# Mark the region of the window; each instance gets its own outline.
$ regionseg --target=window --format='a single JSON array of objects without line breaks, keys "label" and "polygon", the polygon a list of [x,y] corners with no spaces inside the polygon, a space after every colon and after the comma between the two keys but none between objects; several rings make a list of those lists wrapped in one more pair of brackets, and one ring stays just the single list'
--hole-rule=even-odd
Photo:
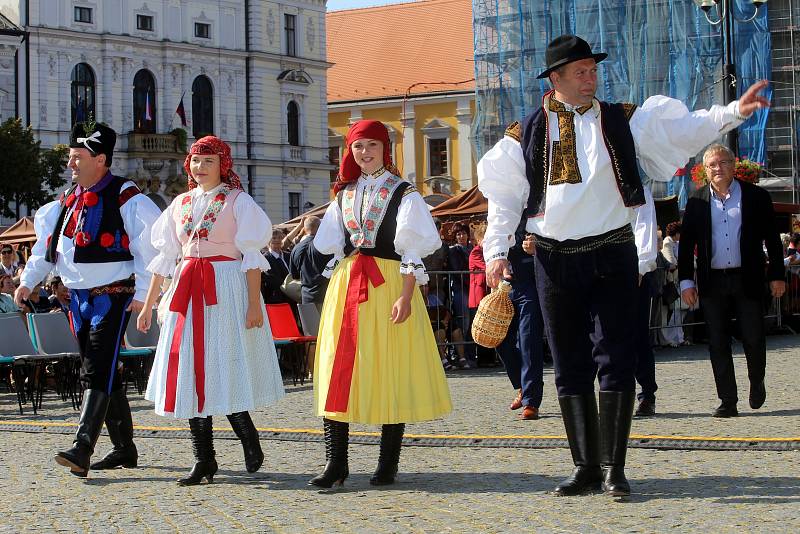
[{"label": "window", "polygon": [[202,38],[206,38],[206,39],[210,38],[210,24],[204,23],[194,23],[195,31],[195,37]]},{"label": "window", "polygon": [[329,163],[336,167],[330,171],[330,181],[332,185],[335,182],[337,178],[339,170],[340,158],[340,147],[337,145],[329,147]]},{"label": "window", "polygon": [[289,218],[291,219],[299,216],[301,212],[300,213],[301,199],[301,193],[297,192],[288,192],[289,214]]},{"label": "window", "polygon": [[447,138],[440,138],[438,139],[428,139],[429,157],[429,164],[430,176],[439,176],[448,174],[448,161]]},{"label": "window", "polygon": [[133,105],[134,113],[134,132],[139,133],[156,133],[156,98],[155,81],[153,76],[147,69],[142,69],[137,72],[134,78]]},{"label": "window", "polygon": [[92,8],[84,7],[80,7],[76,6],[74,9],[74,21],[84,23],[92,23]]},{"label": "window", "polygon": [[95,76],[90,66],[85,63],[79,63],[73,70],[71,78],[71,118],[72,124],[95,118]]},{"label": "window", "polygon": [[288,139],[289,145],[296,146],[300,146],[299,131],[299,110],[298,106],[294,101],[290,101],[287,107],[287,117]]},{"label": "window", "polygon": [[285,22],[286,48],[286,56],[296,56],[296,15],[284,14]]},{"label": "window", "polygon": [[201,75],[194,79],[192,87],[192,130],[194,138],[199,138],[204,136],[213,134],[213,89],[210,81],[205,75]]},{"label": "window", "polygon": [[136,18],[137,22],[137,29],[145,31],[153,31],[153,16],[137,14]]}]

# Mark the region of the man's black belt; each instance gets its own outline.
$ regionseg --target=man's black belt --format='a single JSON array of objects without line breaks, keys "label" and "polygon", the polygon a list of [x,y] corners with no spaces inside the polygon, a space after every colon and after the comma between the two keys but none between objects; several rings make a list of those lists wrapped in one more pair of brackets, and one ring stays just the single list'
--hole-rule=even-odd
[{"label": "man's black belt", "polygon": [[741,274],[741,267],[732,267],[734,268],[715,269],[711,269],[712,274],[724,275],[728,275]]},{"label": "man's black belt", "polygon": [[634,235],[630,224],[622,227],[599,235],[561,241],[556,240],[535,235],[535,243],[537,251],[554,252],[569,254],[594,251],[607,246],[634,242]]},{"label": "man's black belt", "polygon": [[91,296],[98,296],[106,294],[135,294],[135,282],[133,278],[116,281],[106,285],[100,286],[90,289]]}]

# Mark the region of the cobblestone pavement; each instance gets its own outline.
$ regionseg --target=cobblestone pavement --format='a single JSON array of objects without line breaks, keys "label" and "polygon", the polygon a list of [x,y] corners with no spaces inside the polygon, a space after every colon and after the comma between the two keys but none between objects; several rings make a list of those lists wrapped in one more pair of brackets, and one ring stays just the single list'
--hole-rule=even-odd
[{"label": "cobblestone pavement", "polygon": [[[71,476],[51,460],[54,452],[70,444],[70,436],[44,433],[0,432],[0,531],[145,532],[157,531],[356,532],[653,532],[665,530],[723,532],[797,532],[800,528],[800,452],[629,450],[627,471],[635,494],[624,502],[597,495],[561,499],[547,493],[572,468],[568,449],[404,447],[398,484],[377,490],[367,484],[378,454],[376,445],[350,445],[350,477],[342,489],[327,492],[308,489],[305,481],[321,469],[325,454],[320,443],[262,440],[267,459],[261,471],[250,476],[245,471],[238,441],[218,439],[216,445],[220,470],[213,485],[179,489],[174,483],[193,463],[188,439],[138,438],[140,469],[92,473],[86,481]],[[768,338],[767,403],[757,412],[748,408],[746,368],[740,345],[736,351],[740,418],[717,420],[708,415],[718,405],[705,346],[657,351],[658,418],[634,421],[633,435],[800,438],[800,406],[797,402],[800,337]],[[514,393],[501,369],[451,373],[449,377],[455,411],[443,421],[409,425],[408,433],[460,435],[563,435],[550,368],[546,370],[542,420],[521,422],[506,408]],[[320,421],[310,412],[310,386],[288,386],[289,395],[276,406],[253,414],[260,428],[320,428]],[[40,415],[18,414],[13,394],[0,393],[0,422],[76,423],[77,413],[48,393]],[[185,428],[187,423],[154,416],[150,404],[134,394],[132,398],[135,425]],[[110,444],[101,436],[97,453],[103,454]],[[215,427],[229,428],[225,418],[216,418]]]}]

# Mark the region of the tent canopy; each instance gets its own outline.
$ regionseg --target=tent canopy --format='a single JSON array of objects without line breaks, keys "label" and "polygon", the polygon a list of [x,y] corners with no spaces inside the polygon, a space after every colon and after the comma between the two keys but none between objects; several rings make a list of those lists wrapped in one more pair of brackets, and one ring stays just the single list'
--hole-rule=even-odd
[{"label": "tent canopy", "polygon": [[12,244],[34,242],[36,241],[36,235],[34,229],[33,217],[23,217],[0,235],[0,243],[8,243]]}]

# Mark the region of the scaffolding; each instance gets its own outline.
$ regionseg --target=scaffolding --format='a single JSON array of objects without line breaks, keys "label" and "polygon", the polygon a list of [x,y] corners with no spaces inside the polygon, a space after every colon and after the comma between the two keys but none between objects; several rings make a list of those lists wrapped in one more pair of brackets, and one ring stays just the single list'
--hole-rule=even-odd
[{"label": "scaffolding", "polygon": [[[611,101],[626,101],[641,104],[649,95],[664,94],[684,101],[690,109],[703,108],[724,101],[724,84],[734,83],[740,92],[758,78],[771,78],[770,65],[771,32],[776,41],[774,58],[776,115],[771,115],[765,110],[743,128],[739,138],[742,155],[767,163],[768,186],[778,190],[788,190],[796,199],[797,165],[797,86],[794,82],[797,74],[798,18],[797,0],[771,0],[769,11],[762,8],[754,24],[736,24],[734,51],[738,79],[727,79],[722,75],[723,43],[719,27],[710,25],[692,0],[473,0],[476,85],[476,111],[472,133],[477,157],[482,156],[502,135],[507,124],[524,117],[540,105],[542,94],[549,89],[548,81],[535,78],[545,67],[545,45],[559,34],[572,33],[582,36],[597,50],[610,54],[601,65],[598,80],[598,97]],[[736,0],[736,14],[740,19],[752,13],[752,3]]]}]

